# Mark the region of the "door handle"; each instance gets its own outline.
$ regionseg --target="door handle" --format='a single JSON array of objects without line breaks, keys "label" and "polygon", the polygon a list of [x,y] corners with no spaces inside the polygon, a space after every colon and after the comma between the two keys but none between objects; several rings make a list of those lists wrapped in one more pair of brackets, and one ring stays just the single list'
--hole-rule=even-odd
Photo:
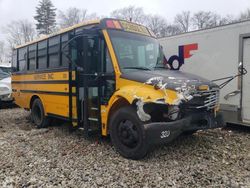
[{"label": "door handle", "polygon": [[227,100],[228,100],[228,98],[235,96],[240,93],[240,90],[236,90],[232,92],[231,92],[224,96],[224,99]]}]

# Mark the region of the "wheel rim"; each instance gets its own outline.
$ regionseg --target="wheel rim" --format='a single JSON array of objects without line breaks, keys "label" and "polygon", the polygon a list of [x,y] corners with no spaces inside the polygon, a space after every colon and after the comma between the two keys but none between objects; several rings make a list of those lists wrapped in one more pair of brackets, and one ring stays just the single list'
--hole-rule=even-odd
[{"label": "wheel rim", "polygon": [[36,105],[35,105],[33,109],[33,115],[34,119],[33,119],[35,123],[35,124],[39,125],[41,123],[42,117],[42,112],[40,108]]},{"label": "wheel rim", "polygon": [[121,143],[125,146],[132,149],[136,147],[138,145],[139,141],[139,137],[138,130],[135,124],[134,124],[129,120],[124,120],[120,122],[117,130],[118,132],[118,138]]}]

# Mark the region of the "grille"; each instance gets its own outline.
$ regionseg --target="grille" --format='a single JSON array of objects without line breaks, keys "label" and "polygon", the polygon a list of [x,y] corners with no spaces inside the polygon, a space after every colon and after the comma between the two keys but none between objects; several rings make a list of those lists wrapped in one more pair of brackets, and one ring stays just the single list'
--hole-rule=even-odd
[{"label": "grille", "polygon": [[199,103],[199,104],[195,106],[195,108],[200,109],[205,108],[209,110],[215,108],[217,105],[218,107],[219,101],[219,89],[217,88],[212,88],[214,89],[203,91],[197,91],[194,95],[193,94],[194,98],[198,98],[202,99],[202,103]]}]

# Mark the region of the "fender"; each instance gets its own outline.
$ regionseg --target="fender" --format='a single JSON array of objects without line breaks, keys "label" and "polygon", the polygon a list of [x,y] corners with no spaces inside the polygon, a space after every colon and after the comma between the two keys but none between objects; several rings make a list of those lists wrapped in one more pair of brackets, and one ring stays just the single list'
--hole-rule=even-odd
[{"label": "fender", "polygon": [[175,103],[178,98],[176,91],[171,90],[167,89],[163,90],[159,89],[154,89],[154,87],[150,85],[148,85],[141,83],[143,84],[137,85],[127,85],[123,87],[122,87],[113,94],[109,101],[107,106],[102,106],[101,111],[102,120],[103,124],[102,129],[102,135],[106,136],[108,132],[107,128],[108,120],[108,119],[110,115],[110,111],[114,104],[121,99],[122,99],[126,100],[129,104],[133,104],[136,100],[140,100],[144,102],[145,103],[156,103],[170,105],[175,105]]}]

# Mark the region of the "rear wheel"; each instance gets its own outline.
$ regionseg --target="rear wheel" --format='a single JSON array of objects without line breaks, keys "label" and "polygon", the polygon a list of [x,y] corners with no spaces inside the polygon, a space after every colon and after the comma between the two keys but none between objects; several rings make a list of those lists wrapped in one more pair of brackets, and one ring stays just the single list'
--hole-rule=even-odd
[{"label": "rear wheel", "polygon": [[146,136],[145,131],[142,125],[144,125],[143,124],[138,117],[136,111],[133,107],[129,106],[120,109],[115,112],[111,118],[110,125],[110,134],[112,142],[118,152],[124,157],[132,159],[138,159],[142,158],[146,155],[149,148],[147,143],[146,140]]},{"label": "rear wheel", "polygon": [[35,99],[32,105],[31,112],[31,118],[34,123],[37,127],[38,128],[44,128],[48,126],[49,122],[49,119],[46,115],[45,117],[44,109],[42,103],[40,99]]}]

